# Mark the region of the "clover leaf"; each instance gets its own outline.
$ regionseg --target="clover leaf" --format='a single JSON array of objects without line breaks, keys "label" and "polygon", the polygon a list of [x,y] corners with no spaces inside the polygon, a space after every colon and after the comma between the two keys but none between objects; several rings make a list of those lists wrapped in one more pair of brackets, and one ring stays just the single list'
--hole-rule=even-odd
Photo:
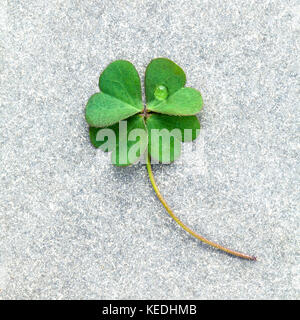
[{"label": "clover leaf", "polygon": [[[116,123],[113,125],[106,128],[89,127],[90,136],[91,143],[97,148],[99,148],[106,152],[112,151],[112,161],[115,165],[120,166],[127,166],[137,161],[140,157],[147,149],[147,132],[146,134],[143,118],[140,114],[138,114],[128,118],[126,122],[121,121]],[[130,139],[132,134],[138,130],[135,129],[138,129],[140,133],[144,131],[144,135],[137,145],[135,139]],[[125,130],[125,134],[120,134],[120,125]],[[123,157],[121,157],[122,153],[122,145],[123,147],[123,153],[125,153]],[[124,139],[126,134],[127,135],[129,139]],[[123,144],[122,141],[122,136],[123,138]]]},{"label": "clover leaf", "polygon": [[193,236],[207,244],[230,254],[249,260],[256,260],[256,258],[233,250],[228,249],[197,234],[181,222],[170,208],[161,194],[154,179],[151,167],[151,159],[164,163],[171,163],[181,156],[181,143],[194,140],[199,135],[200,127],[199,119],[195,116],[202,108],[203,102],[200,92],[190,87],[185,87],[186,81],[186,76],[183,70],[171,60],[164,58],[158,58],[151,61],[146,70],[145,77],[145,87],[146,103],[144,107],[142,99],[140,78],[135,68],[130,62],[123,60],[117,60],[108,65],[100,76],[99,83],[100,92],[91,96],[87,103],[85,113],[86,120],[89,125],[90,140],[95,147],[107,152],[111,152],[112,163],[118,166],[127,166],[137,162],[142,155],[146,154],[148,174],[153,187],[159,199],[173,219],[185,230]]},{"label": "clover leaf", "polygon": [[[180,141],[192,141],[199,135],[200,125],[195,114],[201,110],[203,103],[201,95],[197,90],[190,88],[185,88],[186,78],[184,71],[172,61],[164,58],[159,58],[151,61],[146,70],[145,80],[146,106],[144,107],[142,101],[140,80],[137,71],[130,62],[123,60],[118,60],[110,64],[102,73],[99,80],[100,93],[93,94],[86,105],[86,119],[90,127],[90,135],[92,143],[96,147],[103,145],[95,138],[100,130],[94,129],[105,127],[114,130],[118,130],[115,124],[122,120],[128,119],[131,125],[133,115],[139,114],[143,115],[143,127],[141,121],[135,121],[137,128],[144,129],[148,136],[148,151],[152,158],[164,163],[170,163],[180,157],[181,151]],[[129,154],[120,157],[116,156],[120,145],[116,138],[115,147],[109,148],[112,153],[112,162],[118,166],[125,166],[136,162],[145,150],[145,139],[140,140],[137,156],[129,158]],[[165,137],[171,139],[171,143],[163,143],[164,139],[160,139],[161,131],[166,128],[170,132],[176,128],[181,134],[169,137],[166,131]],[[135,143],[131,142],[127,146],[127,152]],[[190,138],[183,137],[185,132],[190,136]]]},{"label": "clover leaf", "polygon": [[135,114],[143,111],[143,106],[141,94],[141,86],[139,77],[137,72],[133,65],[127,61],[119,60],[110,64],[102,73],[99,80],[99,87],[102,92],[94,94],[89,100],[86,107],[86,119],[89,125],[93,127],[103,127],[111,125],[119,121],[127,118]]}]

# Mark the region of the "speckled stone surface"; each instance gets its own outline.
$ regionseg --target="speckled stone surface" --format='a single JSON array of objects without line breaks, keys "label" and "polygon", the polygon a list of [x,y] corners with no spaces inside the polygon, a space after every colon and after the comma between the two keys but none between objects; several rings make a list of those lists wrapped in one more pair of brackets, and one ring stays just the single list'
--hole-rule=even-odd
[{"label": "speckled stone surface", "polygon": [[[299,128],[300,58],[300,2],[295,0],[269,0],[133,1],[86,1],[2,0],[0,5],[1,47],[0,172],[0,294],[1,299],[226,299],[296,299],[300,297],[299,244]],[[226,246],[257,256],[259,262],[253,263],[228,256],[192,239],[171,220],[155,196],[143,165],[120,169],[112,166],[108,156],[90,145],[83,109],[89,96],[97,91],[98,76],[108,63],[120,58],[132,61],[142,76],[150,59],[161,56],[171,58],[185,70],[189,85],[202,91],[205,105],[199,116],[202,124],[201,135],[195,143],[186,147],[182,159],[171,165],[154,165],[154,173],[162,193],[181,219],[199,233]]]}]

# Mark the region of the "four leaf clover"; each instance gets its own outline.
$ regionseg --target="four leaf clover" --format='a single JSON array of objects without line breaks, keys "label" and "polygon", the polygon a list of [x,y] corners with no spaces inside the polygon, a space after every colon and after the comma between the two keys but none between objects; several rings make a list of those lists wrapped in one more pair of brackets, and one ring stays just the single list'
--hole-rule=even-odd
[{"label": "four leaf clover", "polygon": [[[256,258],[224,247],[197,234],[184,224],[173,212],[161,194],[156,184],[151,167],[150,158],[163,163],[169,163],[180,157],[181,149],[181,142],[194,140],[199,135],[200,125],[196,115],[202,108],[203,102],[200,92],[192,88],[186,87],[186,76],[182,69],[172,61],[164,58],[159,58],[151,61],[146,70],[145,83],[146,105],[142,103],[141,85],[138,73],[130,62],[123,60],[118,60],[108,65],[101,75],[99,81],[100,92],[91,96],[86,106],[86,119],[89,125],[90,138],[93,145],[97,148],[112,152],[112,162],[118,166],[126,166],[136,162],[144,152],[148,152],[146,165],[151,183],[157,196],[172,218],[186,231],[194,237],[209,245],[225,252],[244,259],[256,261]],[[165,140],[162,132],[173,133],[165,136],[170,139]]]},{"label": "four leaf clover", "polygon": [[[146,106],[143,105],[140,78],[135,68],[130,62],[123,60],[117,60],[108,65],[101,75],[99,81],[100,92],[91,96],[86,106],[86,120],[90,127],[90,138],[92,143],[96,148],[100,148],[104,151],[112,151],[113,163],[118,166],[130,165],[138,160],[142,154],[148,150],[149,154],[153,159],[163,163],[169,163],[179,158],[181,153],[181,142],[194,140],[198,136],[200,129],[200,123],[195,115],[202,109],[203,102],[200,92],[192,88],[184,87],[186,83],[186,77],[184,71],[176,64],[167,58],[158,58],[151,61],[146,70],[145,79]],[[134,129],[139,129],[144,132],[146,139],[140,139],[140,146],[133,155],[129,157],[128,153],[131,147],[138,141],[126,139],[127,145],[125,159],[121,158],[121,138],[119,134],[119,127],[122,120],[127,120],[127,135]],[[166,144],[161,138],[153,139],[162,130],[175,133],[177,128],[177,134],[172,135],[171,139]],[[100,132],[103,128],[110,129],[115,133],[116,141],[112,144],[107,144],[107,136]]]}]

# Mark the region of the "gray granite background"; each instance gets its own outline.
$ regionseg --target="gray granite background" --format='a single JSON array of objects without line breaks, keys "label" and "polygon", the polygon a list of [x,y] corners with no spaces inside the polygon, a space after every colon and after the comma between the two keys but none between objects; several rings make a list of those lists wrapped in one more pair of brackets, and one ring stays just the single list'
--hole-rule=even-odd
[{"label": "gray granite background", "polygon": [[[0,182],[0,293],[1,299],[240,299],[295,299],[300,297],[299,244],[299,136],[297,130],[299,116],[300,70],[300,2],[295,0],[273,0],[129,1],[95,1],[1,0],[1,37]],[[185,70],[189,85],[202,91],[205,106],[199,116],[202,126],[200,138],[185,150],[181,160],[171,165],[155,165],[154,173],[162,193],[181,219],[201,234],[224,245],[259,257],[256,263],[241,260],[219,252],[191,238],[173,222],[155,196],[143,165],[120,169],[112,166],[108,156],[90,145],[83,109],[89,96],[97,91],[98,76],[108,63],[120,58],[132,61],[142,76],[150,59],[161,56],[171,58]]]}]

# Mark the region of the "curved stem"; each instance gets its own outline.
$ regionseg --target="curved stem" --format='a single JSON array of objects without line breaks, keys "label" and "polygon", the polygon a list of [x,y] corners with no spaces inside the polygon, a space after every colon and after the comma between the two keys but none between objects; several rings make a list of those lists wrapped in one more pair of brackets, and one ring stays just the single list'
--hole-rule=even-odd
[{"label": "curved stem", "polygon": [[183,229],[189,233],[194,237],[207,244],[214,247],[227,253],[244,259],[256,261],[256,257],[247,255],[224,247],[214,242],[209,240],[204,237],[199,235],[193,231],[182,222],[173,212],[161,194],[158,188],[154,178],[151,166],[150,156],[148,154],[147,159],[147,168],[150,180],[154,190],[155,191],[158,198],[163,205],[166,209],[169,214]]}]

